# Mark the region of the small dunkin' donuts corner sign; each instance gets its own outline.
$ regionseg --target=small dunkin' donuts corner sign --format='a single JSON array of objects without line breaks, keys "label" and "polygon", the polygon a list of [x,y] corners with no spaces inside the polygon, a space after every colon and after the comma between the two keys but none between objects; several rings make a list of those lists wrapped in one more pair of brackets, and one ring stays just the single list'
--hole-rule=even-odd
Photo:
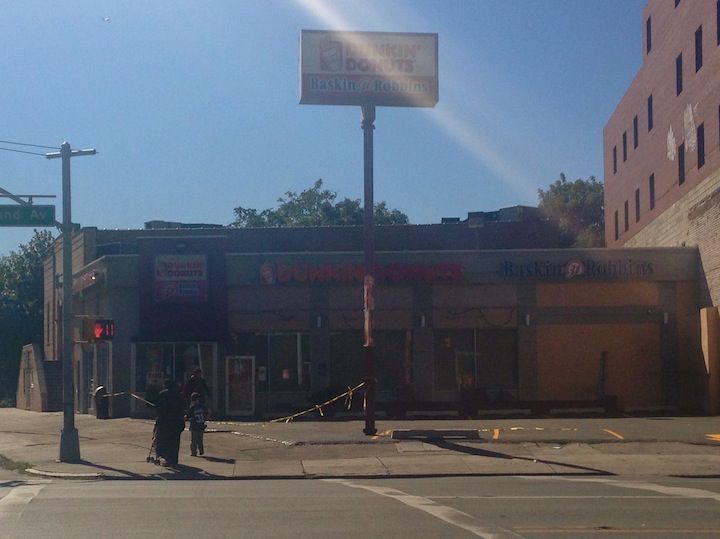
[{"label": "small dunkin' donuts corner sign", "polygon": [[300,104],[309,104],[394,106],[413,107],[434,107],[438,100],[438,35],[434,33],[402,33],[302,30],[300,48]]}]

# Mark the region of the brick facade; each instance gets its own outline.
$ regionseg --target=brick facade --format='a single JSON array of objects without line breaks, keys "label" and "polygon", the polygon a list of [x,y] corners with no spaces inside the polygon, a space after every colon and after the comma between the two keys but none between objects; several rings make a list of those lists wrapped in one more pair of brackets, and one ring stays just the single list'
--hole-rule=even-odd
[{"label": "brick facade", "polygon": [[720,169],[713,175],[671,206],[659,217],[646,226],[624,245],[628,247],[659,246],[698,246],[701,262],[700,266],[701,305],[720,305]]},{"label": "brick facade", "polygon": [[720,139],[720,31],[718,27],[720,3],[711,1],[686,1],[650,0],[643,13],[642,30],[643,64],[604,129],[605,209],[607,247],[680,246],[698,246],[701,258],[700,295],[702,305],[720,305]]}]

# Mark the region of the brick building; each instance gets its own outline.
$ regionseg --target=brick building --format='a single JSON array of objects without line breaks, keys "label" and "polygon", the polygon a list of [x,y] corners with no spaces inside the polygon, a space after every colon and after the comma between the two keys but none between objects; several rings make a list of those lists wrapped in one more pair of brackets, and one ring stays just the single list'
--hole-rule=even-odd
[{"label": "brick building", "polygon": [[713,0],[650,0],[644,11],[642,25],[642,66],[604,129],[605,211],[607,247],[672,246],[697,246],[700,258],[700,302],[703,307],[720,306],[720,2]]},{"label": "brick building", "polygon": [[[665,406],[701,410],[706,393],[702,356],[697,341],[697,249],[686,247],[643,249],[558,249],[558,230],[529,207],[470,214],[467,220],[431,225],[378,226],[376,232],[375,350],[380,408],[431,402],[432,406],[514,407],[558,403],[614,403],[626,411]],[[149,222],[144,230],[102,230],[84,227],[73,236],[73,309],[77,315],[115,319],[116,336],[109,342],[83,342],[79,318],[74,331],[75,392],[79,411],[92,410],[91,392],[100,384],[118,396],[111,398],[111,416],[150,413],[136,396],[150,400],[164,378],[184,383],[193,367],[201,366],[212,390],[211,408],[223,416],[275,416],[316,403],[319,397],[358,383],[363,377],[362,227],[328,227],[277,229],[235,229]],[[62,242],[45,264],[45,363],[61,358]]]}]

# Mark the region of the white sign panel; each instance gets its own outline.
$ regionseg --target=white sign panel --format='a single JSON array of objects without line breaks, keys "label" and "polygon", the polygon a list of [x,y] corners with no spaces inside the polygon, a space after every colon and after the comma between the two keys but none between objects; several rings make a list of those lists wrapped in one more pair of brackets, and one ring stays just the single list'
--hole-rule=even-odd
[{"label": "white sign panel", "polygon": [[301,30],[301,57],[300,104],[358,105],[432,107],[438,102],[438,34],[419,33],[350,32]]}]

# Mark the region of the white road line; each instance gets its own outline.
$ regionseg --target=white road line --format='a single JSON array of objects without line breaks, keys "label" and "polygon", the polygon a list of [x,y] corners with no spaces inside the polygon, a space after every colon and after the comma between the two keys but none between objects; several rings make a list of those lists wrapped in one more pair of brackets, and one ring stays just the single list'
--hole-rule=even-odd
[{"label": "white road line", "polygon": [[492,527],[483,525],[475,518],[468,514],[450,507],[441,505],[426,497],[416,496],[391,488],[358,484],[350,481],[338,479],[326,479],[323,481],[341,484],[353,488],[364,489],[376,494],[394,499],[411,507],[429,514],[447,523],[468,531],[484,539],[506,539],[523,537],[500,527]]},{"label": "white road line", "polygon": [[[606,485],[632,489],[649,490],[670,496],[686,498],[701,499],[709,499],[720,502],[720,494],[707,490],[691,488],[666,486],[642,481],[629,481],[606,478],[572,478],[566,477],[555,476],[551,477],[545,477],[542,479],[551,479],[578,482],[590,482],[606,484]],[[534,476],[525,476],[524,479],[530,479]]]},{"label": "white road line", "polygon": [[11,532],[14,525],[20,518],[27,505],[33,500],[49,482],[27,484],[13,488],[7,495],[0,499],[0,531],[0,538],[5,539],[11,537]]},{"label": "white road line", "polygon": [[449,495],[447,496],[430,496],[429,498],[434,500],[449,499],[457,499],[461,500],[468,499],[514,500],[533,499],[624,499],[666,499],[671,498],[680,499],[685,496],[673,495],[646,495],[642,496],[622,495],[540,495],[514,496],[497,496],[493,495],[481,496],[465,495],[455,496]]}]

